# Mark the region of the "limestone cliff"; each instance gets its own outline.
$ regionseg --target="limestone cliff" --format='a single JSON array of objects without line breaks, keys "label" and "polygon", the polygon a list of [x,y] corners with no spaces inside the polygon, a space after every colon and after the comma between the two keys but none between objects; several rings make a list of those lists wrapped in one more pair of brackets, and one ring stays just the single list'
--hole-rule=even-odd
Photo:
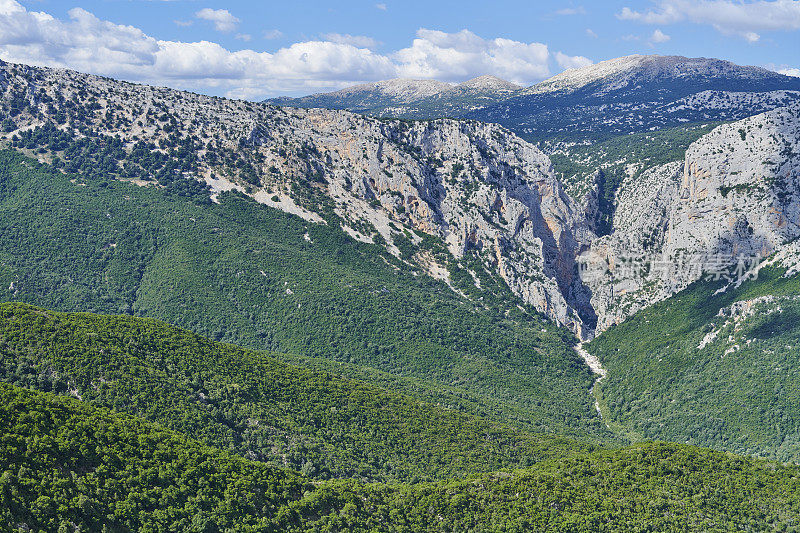
[{"label": "limestone cliff", "polygon": [[590,266],[583,277],[592,292],[592,304],[598,314],[600,330],[623,320],[635,311],[677,292],[701,277],[737,277],[765,257],[800,236],[800,104],[785,107],[716,128],[689,147],[684,161],[660,166],[624,183],[619,193],[612,234],[596,240],[582,259]]},{"label": "limestone cliff", "polygon": [[[108,176],[160,187],[182,180],[205,182],[216,202],[224,191],[237,190],[264,204],[299,215],[311,222],[341,225],[355,239],[380,244],[407,263],[449,283],[453,267],[469,273],[479,289],[483,272],[503,281],[522,300],[585,339],[714,271],[739,267],[743,260],[771,253],[800,235],[800,136],[797,103],[713,129],[689,147],[684,160],[629,174],[616,195],[611,234],[597,238],[601,206],[607,199],[591,193],[585,198],[586,211],[567,195],[555,175],[549,158],[538,148],[496,124],[444,119],[420,122],[381,120],[337,110],[284,108],[134,84],[69,71],[0,63],[0,103],[5,141],[44,126],[86,141],[86,148],[99,139],[113,139],[114,150],[166,161],[157,175],[148,175],[110,156],[102,160]],[[57,148],[30,150],[41,161],[76,162]],[[602,171],[590,175],[596,191],[603,180]]]},{"label": "limestone cliff", "polygon": [[[423,122],[373,119],[344,111],[282,108],[264,104],[236,101],[129,83],[62,70],[3,64],[0,68],[0,87],[9,123],[4,124],[6,138],[55,122],[57,129],[81,138],[114,137],[125,151],[176,158],[169,176],[134,175],[112,163],[111,168],[122,179],[133,175],[137,184],[159,186],[165,179],[198,179],[210,185],[215,200],[223,191],[237,190],[265,204],[297,214],[313,222],[339,224],[356,239],[385,244],[389,251],[447,281],[449,261],[459,262],[479,281],[475,269],[484,268],[501,277],[522,300],[580,335],[594,320],[588,296],[578,277],[575,258],[593,239],[580,208],[562,191],[547,157],[539,150],[498,125],[445,119]],[[438,257],[420,245],[427,235],[449,249],[451,259]],[[61,154],[38,152],[39,158],[59,158]]]}]

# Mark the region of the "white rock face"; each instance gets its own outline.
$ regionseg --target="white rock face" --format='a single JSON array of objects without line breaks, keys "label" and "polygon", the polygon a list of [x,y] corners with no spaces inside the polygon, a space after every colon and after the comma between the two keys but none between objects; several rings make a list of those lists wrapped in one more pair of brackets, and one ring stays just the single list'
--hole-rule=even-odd
[{"label": "white rock face", "polygon": [[785,277],[793,276],[800,273],[800,240],[795,240],[779,249],[777,253],[768,260],[764,262],[763,266],[769,266],[774,265],[786,269]]},{"label": "white rock face", "polygon": [[[297,110],[300,119],[292,122],[291,132],[299,142],[311,144],[328,159],[323,171],[329,197],[335,201],[337,213],[357,227],[371,224],[389,244],[396,240],[398,233],[391,229],[390,221],[442,238],[455,258],[459,258],[476,249],[522,299],[579,334],[585,334],[584,320],[593,320],[588,298],[575,273],[575,256],[588,246],[593,237],[580,210],[564,192],[553,174],[549,159],[538,149],[496,125],[445,120],[410,124],[382,123],[348,114],[317,110]],[[386,223],[376,223],[375,218],[385,217]]]},{"label": "white rock face", "polygon": [[[296,214],[311,222],[324,223],[320,214],[331,209],[341,217],[343,229],[358,240],[384,242],[388,250],[418,264],[437,277],[446,279],[445,270],[429,255],[421,251],[410,256],[400,249],[419,244],[425,233],[442,239],[457,260],[474,251],[522,298],[544,314],[582,335],[585,320],[593,321],[589,300],[576,274],[575,256],[588,247],[593,237],[578,206],[565,194],[553,173],[550,160],[537,148],[495,124],[446,120],[410,123],[374,119],[343,111],[283,108],[132,84],[68,71],[1,64],[0,89],[6,100],[23,93],[29,106],[13,120],[17,131],[42,125],[49,115],[64,111],[84,127],[88,122],[95,131],[120,138],[127,151],[138,141],[151,142],[154,150],[173,144],[176,135],[198,146],[198,172],[184,177],[204,180],[218,193],[236,189],[269,206]],[[474,85],[498,85],[498,81],[484,78]]]},{"label": "white rock face", "polygon": [[602,330],[625,319],[633,313],[684,288],[701,277],[737,276],[800,235],[800,105],[796,104],[716,128],[689,147],[684,162],[667,164],[650,170],[635,180],[625,180],[619,194],[613,234],[596,240],[583,258],[591,266],[583,277],[592,292],[592,304],[599,317],[598,329]]}]

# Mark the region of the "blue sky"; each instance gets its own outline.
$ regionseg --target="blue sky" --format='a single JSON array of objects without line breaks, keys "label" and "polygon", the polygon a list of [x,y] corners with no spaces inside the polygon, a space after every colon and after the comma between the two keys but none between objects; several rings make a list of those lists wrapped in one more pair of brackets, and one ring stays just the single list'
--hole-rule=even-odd
[{"label": "blue sky", "polygon": [[0,0],[0,58],[9,61],[61,67],[218,95],[256,99],[283,94],[298,95],[393,77],[434,78],[455,83],[482,74],[493,74],[523,84],[532,84],[566,69],[634,53],[715,57],[800,75],[800,0],[646,0],[575,2],[512,0],[488,2],[402,0],[360,1],[323,1],[87,0]]}]

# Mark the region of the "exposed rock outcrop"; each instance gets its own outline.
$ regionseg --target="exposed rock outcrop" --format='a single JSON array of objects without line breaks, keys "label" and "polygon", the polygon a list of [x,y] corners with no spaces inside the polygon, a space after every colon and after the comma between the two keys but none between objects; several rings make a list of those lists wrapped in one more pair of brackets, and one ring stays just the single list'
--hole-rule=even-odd
[{"label": "exposed rock outcrop", "polygon": [[769,255],[800,235],[800,105],[796,104],[716,128],[689,147],[684,161],[667,164],[650,170],[635,180],[627,180],[619,191],[613,234],[596,240],[583,258],[589,266],[583,278],[592,290],[592,303],[599,316],[598,328],[602,330],[639,310],[684,288],[701,277],[739,277]]},{"label": "exposed rock outcrop", "polygon": [[[294,213],[312,222],[334,221],[330,214],[336,213],[343,228],[355,238],[369,242],[384,242],[389,250],[409,262],[424,260],[419,266],[442,277],[443,267],[415,248],[426,234],[440,238],[458,262],[468,254],[503,278],[525,302],[581,335],[594,321],[588,295],[577,274],[575,257],[589,246],[593,237],[578,206],[564,193],[547,157],[538,149],[498,125],[442,119],[426,122],[385,121],[336,110],[280,108],[116,81],[64,70],[1,64],[0,73],[3,104],[14,117],[7,136],[61,118],[57,128],[79,136],[104,135],[120,139],[124,150],[143,149],[163,154],[175,146],[190,146],[197,157],[192,171],[175,170],[177,177],[203,179],[216,194],[235,189],[268,205]],[[472,85],[511,88],[493,79],[483,79]],[[149,175],[135,182],[156,183]]]},{"label": "exposed rock outcrop", "polygon": [[[359,226],[368,223],[376,210],[386,213],[389,219],[413,229],[440,237],[457,259],[474,250],[492,267],[522,299],[557,321],[583,335],[594,326],[588,294],[577,276],[575,257],[590,245],[593,236],[580,209],[563,191],[553,173],[549,159],[535,147],[496,125],[480,123],[443,120],[421,123],[381,123],[347,114],[332,115],[330,111],[298,110],[295,114],[303,119],[292,123],[293,134],[330,160],[322,172],[324,185],[342,217]],[[397,234],[387,222],[382,237],[392,243]],[[352,121],[359,121],[358,128],[351,128]]]},{"label": "exposed rock outcrop", "polygon": [[[113,137],[119,149],[177,158],[166,180],[197,179],[209,184],[215,195],[235,189],[267,205],[297,214],[310,222],[339,224],[356,239],[385,244],[389,252],[449,283],[447,266],[429,246],[431,240],[448,248],[451,259],[470,272],[479,287],[478,268],[501,278],[521,299],[585,339],[641,309],[680,290],[696,279],[771,253],[800,235],[800,119],[799,103],[717,128],[689,147],[685,160],[630,174],[612,199],[615,210],[611,235],[596,237],[603,172],[594,173],[592,192],[585,198],[586,212],[564,192],[548,157],[538,148],[496,124],[440,119],[424,122],[373,119],[345,111],[283,108],[133,84],[67,71],[1,63],[0,68],[0,104],[9,118],[3,123],[6,138],[45,124],[81,138]],[[132,175],[112,161],[117,176],[139,184],[160,183],[163,177]],[[513,89],[491,78],[474,85]],[[39,158],[55,156],[38,149]]]}]

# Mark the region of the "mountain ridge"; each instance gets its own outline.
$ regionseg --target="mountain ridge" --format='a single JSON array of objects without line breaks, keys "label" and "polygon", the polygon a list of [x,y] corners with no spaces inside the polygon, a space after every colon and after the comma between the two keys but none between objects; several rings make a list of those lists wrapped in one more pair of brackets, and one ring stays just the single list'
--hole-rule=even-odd
[{"label": "mountain ridge", "polygon": [[[758,67],[743,67],[724,60],[675,56],[628,56],[565,72],[495,104],[466,113],[463,117],[500,123],[529,139],[539,141],[558,139],[593,142],[599,138],[640,132],[715,119],[704,110],[674,109],[680,100],[705,91],[724,91],[740,93],[762,93],[781,90],[800,91],[800,78],[791,77]],[[728,120],[745,118],[752,113],[746,105],[731,102],[726,105],[730,112]]]},{"label": "mountain ridge", "polygon": [[699,75],[707,77],[719,77],[721,73],[730,79],[757,80],[782,79],[787,76],[756,66],[741,66],[728,61],[711,58],[690,58],[683,56],[644,55],[636,54],[599,62],[588,66],[576,69],[569,69],[521,91],[525,95],[549,92],[563,92],[580,89],[590,84],[605,81],[607,87],[598,91],[598,95],[630,84],[632,79],[637,82],[648,79],[663,78],[690,79]]},{"label": "mountain ridge", "polygon": [[[686,119],[686,113],[671,119],[675,112],[660,108],[667,104],[703,91],[725,91],[757,93],[780,90],[800,91],[800,80],[756,66],[740,66],[728,61],[711,58],[690,58],[682,56],[632,55],[599,62],[585,67],[569,69],[529,87],[504,85],[505,90],[496,90],[471,98],[457,97],[458,89],[487,76],[483,76],[449,88],[439,84],[442,90],[410,99],[377,101],[368,91],[361,96],[354,89],[374,88],[393,80],[292,99],[275,99],[266,101],[280,105],[307,107],[329,107],[384,117],[427,119],[448,116],[500,123],[524,137],[538,141],[562,137],[580,124],[585,129],[581,139],[596,136],[600,119],[593,110],[598,99],[609,99],[603,110],[609,118],[617,123],[615,134],[645,131],[651,125],[637,126],[628,101],[639,103],[638,112],[642,114],[641,102],[650,107],[650,112],[661,116],[660,122],[669,121],[668,125],[676,125]],[[553,107],[560,108],[559,113],[576,116],[577,120],[572,122],[551,112]],[[737,106],[735,118],[745,118],[747,112],[745,106]],[[419,83],[434,83],[434,80],[419,80]],[[579,114],[588,112],[588,116],[581,118]],[[665,90],[666,83],[675,87]]]},{"label": "mountain ridge", "polygon": [[281,97],[264,100],[268,104],[293,107],[343,109],[378,116],[411,116],[417,113],[416,109],[433,108],[438,116],[448,116],[452,114],[460,114],[459,110],[465,107],[485,105],[499,100],[522,89],[523,87],[492,75],[482,75],[457,84],[452,84],[433,80],[400,78],[358,85],[332,92],[320,93],[298,98]]},{"label": "mountain ridge", "polygon": [[[17,136],[17,146],[42,146],[80,145],[95,137],[110,140],[117,163],[107,156],[102,163],[107,172],[137,184],[170,187],[211,186],[212,198],[225,191],[240,191],[266,205],[290,211],[318,224],[326,218],[364,243],[382,242],[392,253],[452,285],[450,266],[463,266],[482,250],[486,258],[467,268],[485,299],[487,284],[506,284],[537,310],[577,332],[584,318],[592,322],[587,296],[574,272],[576,251],[589,242],[589,232],[576,203],[566,196],[553,173],[551,162],[540,150],[497,125],[441,119],[429,122],[383,121],[342,111],[283,108],[129,84],[72,72],[5,65],[6,140]],[[53,155],[60,168],[76,171],[86,155],[75,158],[71,151]]]},{"label": "mountain ridge", "polygon": [[[607,289],[584,281],[577,273],[579,256],[603,239],[591,210],[602,203],[597,179],[592,177],[594,190],[581,204],[566,195],[549,159],[541,150],[497,125],[482,122],[439,119],[423,122],[379,120],[342,111],[286,108],[206,97],[72,73],[4,64],[6,138],[17,136],[14,146],[49,151],[36,139],[62,136],[58,143],[78,143],[98,133],[115,136],[116,156],[121,161],[134,153],[150,156],[107,167],[124,179],[167,187],[211,187],[213,199],[226,190],[240,191],[267,205],[295,213],[312,222],[336,224],[362,243],[380,242],[401,261],[418,267],[453,287],[451,266],[467,270],[474,280],[477,299],[486,297],[485,283],[508,286],[514,295],[585,340],[594,336],[599,316],[620,303],[608,301]],[[688,71],[690,76],[709,59],[687,65],[685,58],[673,57],[656,60],[656,71]],[[766,108],[791,104],[796,93],[789,91],[760,100]],[[603,201],[623,216],[626,209],[640,209],[617,203],[614,189]],[[138,162],[168,155],[169,163],[153,161],[160,169],[155,175]],[[70,170],[80,161],[65,153],[69,162],[56,153],[54,162]],[[708,109],[708,97],[721,101],[726,95],[697,98],[694,110]],[[749,75],[754,70],[714,61],[721,68]],[[636,306],[614,318],[600,318],[601,330],[631,312]],[[778,151],[776,165],[793,158],[794,151]],[[651,56],[624,58],[623,64],[655,61]],[[733,102],[740,108],[749,108],[754,100],[748,97]],[[604,215],[613,230],[612,212]],[[686,105],[674,107],[677,113],[685,113]],[[62,121],[55,127],[50,118]]]}]

